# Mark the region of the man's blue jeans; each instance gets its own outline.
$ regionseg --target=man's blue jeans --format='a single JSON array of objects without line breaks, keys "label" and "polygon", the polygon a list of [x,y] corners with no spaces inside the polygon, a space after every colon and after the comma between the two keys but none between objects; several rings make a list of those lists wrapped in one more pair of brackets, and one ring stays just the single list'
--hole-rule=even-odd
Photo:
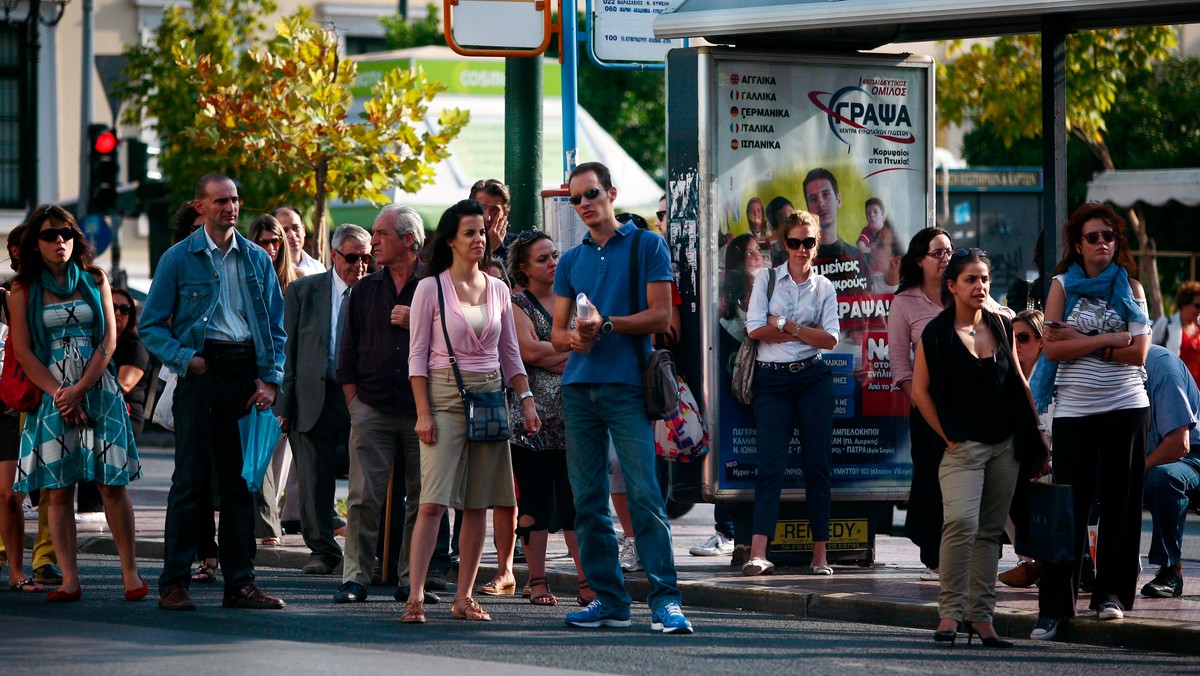
[{"label": "man's blue jeans", "polygon": [[1181,460],[1152,468],[1146,472],[1144,487],[1144,501],[1151,514],[1153,522],[1152,538],[1148,558],[1150,563],[1161,567],[1174,565],[1181,560],[1181,547],[1184,530],[1184,523],[1189,502],[1188,493],[1200,489],[1200,447],[1192,445],[1190,453]]},{"label": "man's blue jeans", "polygon": [[571,384],[562,388],[567,447],[566,454],[569,476],[576,508],[576,534],[579,543],[581,563],[589,585],[605,606],[626,609],[631,603],[619,563],[617,540],[609,511],[608,446],[610,435],[624,473],[637,550],[651,587],[648,602],[654,610],[668,603],[680,603],[670,529],[656,475],[652,426],[646,415],[640,387],[623,384]]}]

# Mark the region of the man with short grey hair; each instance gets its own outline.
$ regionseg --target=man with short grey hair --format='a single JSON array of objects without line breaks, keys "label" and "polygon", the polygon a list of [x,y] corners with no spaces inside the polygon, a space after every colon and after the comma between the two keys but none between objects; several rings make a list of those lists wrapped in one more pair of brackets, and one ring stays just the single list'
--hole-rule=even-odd
[{"label": "man with short grey hair", "polygon": [[352,287],[365,276],[370,260],[370,235],[358,225],[346,224],[337,228],[332,237],[333,266],[329,271],[300,278],[289,286],[285,295],[284,326],[287,333],[285,369],[277,411],[294,453],[298,483],[297,497],[302,534],[310,552],[310,562],[302,569],[305,574],[330,574],[342,560],[342,550],[334,538],[334,503],[337,447],[347,441],[350,430],[350,416],[336,377],[336,358],[342,328],[345,324]]},{"label": "man with short grey hair", "polygon": [[[415,433],[416,409],[408,379],[409,315],[411,302],[424,267],[416,254],[424,242],[423,221],[417,212],[410,208],[391,204],[381,210],[372,227],[371,245],[380,270],[360,280],[349,300],[349,309],[339,354],[338,377],[351,417],[348,522],[342,584],[333,598],[336,603],[364,602],[376,563],[375,555],[382,511],[393,466],[398,481],[402,476],[407,506],[401,560],[403,567],[396,599],[407,599],[407,566],[412,529],[416,519],[420,493],[420,445]],[[437,603],[439,599],[427,591],[425,603]]]}]

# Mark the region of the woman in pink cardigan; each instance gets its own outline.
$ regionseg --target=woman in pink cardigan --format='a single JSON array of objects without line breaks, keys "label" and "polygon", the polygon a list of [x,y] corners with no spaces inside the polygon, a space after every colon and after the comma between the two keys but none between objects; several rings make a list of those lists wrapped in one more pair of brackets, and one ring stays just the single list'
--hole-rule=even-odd
[{"label": "woman in pink cardigan", "polygon": [[[447,507],[464,510],[457,591],[451,610],[452,618],[490,622],[491,616],[469,595],[474,588],[485,537],[487,508],[495,506],[516,506],[509,442],[467,442],[464,409],[443,331],[441,304],[445,307],[445,329],[466,390],[477,392],[498,391],[505,376],[521,404],[527,432],[538,433],[540,424],[516,337],[509,288],[500,280],[488,276],[479,268],[486,251],[486,231],[481,203],[465,199],[444,212],[435,234],[426,277],[419,284],[412,301],[409,374],[417,411],[416,431],[421,443],[421,495],[410,558],[410,593],[402,623],[424,623],[424,585],[440,521]],[[439,285],[444,300],[439,303]]]}]

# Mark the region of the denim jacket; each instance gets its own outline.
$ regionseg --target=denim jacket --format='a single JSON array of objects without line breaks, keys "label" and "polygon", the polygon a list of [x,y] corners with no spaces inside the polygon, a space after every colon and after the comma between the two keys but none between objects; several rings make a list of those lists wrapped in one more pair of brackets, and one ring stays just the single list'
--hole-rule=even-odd
[{"label": "denim jacket", "polygon": [[[186,239],[173,246],[162,256],[141,314],[139,333],[146,348],[181,378],[186,376],[189,362],[204,346],[209,318],[219,299],[220,279],[208,253],[204,229],[200,228]],[[265,251],[251,243],[235,231],[239,255],[240,284],[244,306],[251,311],[249,323],[256,354],[257,377],[263,381],[278,384],[282,381],[284,360],[283,297],[271,260]]]}]

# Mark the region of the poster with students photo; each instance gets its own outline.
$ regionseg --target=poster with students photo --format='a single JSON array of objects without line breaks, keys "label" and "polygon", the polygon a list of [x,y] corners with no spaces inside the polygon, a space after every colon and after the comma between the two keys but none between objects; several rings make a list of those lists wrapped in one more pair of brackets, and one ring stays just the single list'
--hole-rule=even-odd
[{"label": "poster with students photo", "polygon": [[[899,259],[913,233],[932,224],[932,61],[926,58],[873,55],[858,57],[745,55],[735,50],[696,50],[699,59],[711,58],[710,67],[697,69],[697,74],[710,73],[706,93],[712,109],[697,125],[711,150],[707,160],[716,181],[700,191],[701,231],[711,237],[717,290],[715,368],[708,372],[717,380],[709,404],[717,407],[715,486],[719,493],[753,488],[756,426],[751,408],[735,402],[729,388],[733,358],[745,337],[746,306],[755,274],[766,266],[781,264],[787,256],[771,235],[790,214],[803,209],[817,215],[822,227],[813,271],[830,279],[837,290],[841,337],[836,347],[822,354],[834,373],[835,403],[832,475],[835,495],[902,495],[912,478],[907,429],[908,400],[892,386],[888,360],[887,311],[898,281]],[[793,439],[784,491],[802,492],[803,482],[798,441]]]}]

